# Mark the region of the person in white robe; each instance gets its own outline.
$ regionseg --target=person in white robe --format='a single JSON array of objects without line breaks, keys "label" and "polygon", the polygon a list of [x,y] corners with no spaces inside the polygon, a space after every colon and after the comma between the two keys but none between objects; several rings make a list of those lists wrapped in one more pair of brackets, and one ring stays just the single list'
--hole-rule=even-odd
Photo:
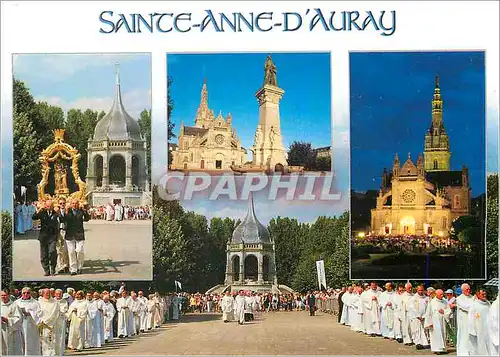
[{"label": "person in white robe", "polygon": [[142,308],[140,314],[140,331],[143,332],[147,330],[147,320],[148,304],[148,300],[144,295],[143,291],[139,291],[138,294],[138,298],[141,302],[142,304]]},{"label": "person in white robe", "polygon": [[88,309],[89,303],[84,297],[83,291],[79,291],[75,293],[75,298],[73,302],[69,306],[67,315],[70,322],[70,325],[68,335],[68,349],[73,350],[79,351],[83,350],[85,342],[86,326],[86,322],[88,314]]},{"label": "person in white robe", "polygon": [[116,306],[118,317],[118,329],[117,333],[119,338],[129,337],[132,336],[133,330],[133,325],[130,323],[134,320],[131,320],[131,300],[126,290],[122,290],[121,297],[117,299]]},{"label": "person in white robe", "polygon": [[364,316],[363,314],[365,329],[365,333],[370,335],[373,337],[381,334],[380,331],[380,294],[378,290],[375,282],[370,283],[370,289],[368,289],[362,299],[363,304],[364,308]]},{"label": "person in white robe", "polygon": [[449,323],[452,312],[444,296],[444,291],[438,288],[435,292],[435,297],[431,299],[428,305],[424,322],[424,328],[429,329],[430,343],[431,351],[438,354],[446,353],[447,351],[446,345],[447,337],[447,325]]},{"label": "person in white robe", "polygon": [[233,316],[234,304],[235,302],[229,290],[227,290],[224,296],[221,300],[221,307],[223,316],[222,317],[222,318],[225,324],[226,323],[233,320]]},{"label": "person in white robe", "polygon": [[23,319],[22,312],[16,304],[10,300],[9,294],[6,290],[2,290],[0,295],[1,303],[2,336],[1,341],[2,348],[1,351],[2,356],[11,355],[23,355],[23,347],[24,345],[22,327]]},{"label": "person in white robe", "polygon": [[122,212],[123,207],[119,204],[117,203],[114,208],[115,216],[115,221],[120,221],[122,220],[122,216],[123,210]]},{"label": "person in white robe", "polygon": [[154,318],[156,306],[154,299],[154,294],[150,294],[148,297],[147,309],[146,320],[146,330],[151,330],[154,326]]},{"label": "person in white robe", "polygon": [[343,305],[340,323],[347,326],[350,326],[349,321],[350,323],[350,318],[349,314],[351,309],[349,307],[351,303],[351,298],[353,293],[353,289],[352,286],[349,286],[348,289],[343,295],[341,299],[343,303]]},{"label": "person in white robe", "polygon": [[58,326],[60,322],[60,311],[59,302],[51,297],[49,289],[44,289],[42,293],[42,298],[39,303],[42,311],[39,326],[42,354],[44,356],[49,356],[62,355],[62,351],[59,350],[59,346],[57,344],[57,338]]},{"label": "person in white robe", "polygon": [[67,321],[67,314],[69,306],[68,302],[63,298],[63,291],[60,289],[56,289],[54,299],[59,303],[59,307],[60,311],[59,319],[56,330],[54,332],[55,336],[56,350],[56,355],[63,355],[65,350],[66,343]]},{"label": "person in white robe", "polygon": [[171,300],[172,312],[172,320],[177,321],[180,319],[180,300],[176,293],[174,294]]},{"label": "person in white robe", "polygon": [[486,298],[486,290],[480,289],[477,293],[468,315],[469,323],[468,329],[469,335],[469,355],[474,356],[486,356],[490,354],[489,351],[488,315],[490,307],[490,304]]},{"label": "person in white robe", "polygon": [[20,203],[19,202],[16,206],[16,211],[17,223],[16,227],[17,231],[17,234],[21,234],[21,235],[25,233],[25,224],[23,209],[24,205]]},{"label": "person in white robe", "polygon": [[394,291],[391,283],[385,283],[385,291],[380,294],[381,321],[381,333],[384,338],[391,339],[395,338],[394,324],[395,318],[395,304],[394,300],[396,295]]},{"label": "person in white robe", "polygon": [[244,306],[244,312],[245,318],[244,318],[246,322],[252,321],[254,319],[253,314],[254,313],[253,304],[254,300],[252,295],[250,291],[249,291],[246,293]]},{"label": "person in white robe", "polygon": [[403,343],[402,325],[402,321],[401,306],[403,302],[404,285],[399,285],[394,296],[394,301],[393,299],[394,307],[394,337],[398,343]]},{"label": "person in white robe", "polygon": [[98,292],[94,292],[93,296],[93,300],[89,303],[89,310],[92,310],[94,314],[94,318],[92,320],[92,326],[91,330],[92,332],[91,337],[90,346],[98,348],[105,344],[104,321],[104,303],[100,297],[100,295]]},{"label": "person in white robe", "polygon": [[245,321],[245,296],[243,291],[240,291],[238,295],[235,298],[234,311],[235,309],[235,320],[241,325],[243,325]]},{"label": "person in white robe", "polygon": [[113,207],[109,202],[108,205],[106,207],[106,219],[107,221],[111,221],[113,220],[113,216],[114,212]]},{"label": "person in white robe", "polygon": [[488,329],[489,349],[490,356],[499,356],[499,338],[500,334],[499,327],[499,297],[498,294],[496,298],[491,305],[488,313],[487,322]]},{"label": "person in white robe", "polygon": [[163,322],[163,317],[164,315],[162,306],[160,302],[160,297],[158,293],[155,293],[153,299],[155,303],[155,308],[153,320],[154,324],[154,328],[160,328]]},{"label": "person in white robe", "polygon": [[410,308],[410,301],[413,296],[412,289],[412,283],[407,282],[404,287],[405,291],[401,294],[401,300],[400,312],[399,312],[401,324],[402,334],[403,343],[408,346],[412,345],[413,343],[410,324],[409,310]]},{"label": "person in white robe", "polygon": [[102,299],[104,304],[103,308],[104,326],[104,341],[109,342],[113,340],[114,331],[113,330],[113,319],[115,315],[116,311],[113,305],[110,301],[110,294],[105,294]]},{"label": "person in white robe", "polygon": [[141,325],[140,316],[141,318],[142,306],[142,301],[138,298],[136,293],[132,291],[131,296],[131,310],[133,317],[133,334],[139,334]]},{"label": "person in white robe", "polygon": [[361,295],[362,289],[359,287],[355,287],[351,299],[351,309],[350,314],[352,318],[350,326],[351,326],[351,330],[358,332],[362,331],[361,326],[362,313],[360,313],[361,309]]},{"label": "person in white robe", "polygon": [[24,346],[24,356],[33,355],[41,355],[41,344],[38,326],[41,321],[42,311],[39,302],[32,297],[30,288],[26,287],[22,289],[22,294],[20,299],[16,300],[15,304],[20,308],[23,314],[23,324]]},{"label": "person in white robe", "polygon": [[469,320],[468,315],[473,303],[474,299],[471,293],[471,289],[469,285],[464,283],[461,286],[462,295],[461,293],[455,300],[457,315],[457,323],[456,350],[457,356],[469,356],[469,334],[468,330],[469,326]]},{"label": "person in white robe", "polygon": [[428,345],[428,341],[424,329],[424,321],[426,314],[428,302],[428,297],[426,296],[424,286],[421,285],[417,287],[417,293],[410,298],[408,302],[409,304],[408,315],[410,323],[410,329],[412,336],[412,340],[418,350],[422,349]]}]

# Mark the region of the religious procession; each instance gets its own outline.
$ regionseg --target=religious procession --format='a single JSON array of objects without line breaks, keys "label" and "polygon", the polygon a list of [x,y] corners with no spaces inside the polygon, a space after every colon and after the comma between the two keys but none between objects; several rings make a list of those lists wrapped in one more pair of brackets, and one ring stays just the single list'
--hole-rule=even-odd
[{"label": "religious procession", "polygon": [[136,220],[151,220],[151,207],[147,205],[143,206],[137,206],[123,205],[120,203],[116,203],[114,206],[111,202],[106,205],[92,206],[88,210],[92,220],[98,220],[113,221]]},{"label": "religious procession", "polygon": [[338,322],[354,331],[374,337],[378,336],[410,346],[415,346],[417,350],[429,349],[435,354],[448,354],[448,347],[454,347],[458,356],[487,355],[496,356],[499,351],[499,315],[498,294],[493,303],[488,302],[486,289],[478,289],[474,295],[469,285],[465,283],[455,290],[449,289],[445,290],[419,285],[415,290],[410,282],[396,286],[389,282],[384,285],[385,290],[373,282],[369,284],[348,286],[341,289],[316,292],[315,301],[316,309],[328,313],[332,313],[338,316]]},{"label": "religious procession", "polygon": [[118,291],[86,292],[67,288],[65,293],[60,289],[41,289],[37,294],[28,287],[22,288],[21,293],[16,288],[12,291],[2,290],[1,295],[2,342],[2,355],[64,355],[66,350],[75,351],[101,347],[117,338],[122,339],[142,334],[158,328],[167,320],[180,320],[180,304],[176,294],[161,296],[157,293],[150,294],[146,297],[142,291],[128,293],[123,283]]}]

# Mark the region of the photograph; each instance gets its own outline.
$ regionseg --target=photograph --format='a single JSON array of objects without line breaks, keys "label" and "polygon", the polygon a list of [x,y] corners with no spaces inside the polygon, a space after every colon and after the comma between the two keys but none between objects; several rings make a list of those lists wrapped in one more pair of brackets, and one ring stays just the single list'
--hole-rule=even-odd
[{"label": "photograph", "polygon": [[205,172],[215,175],[229,172],[238,175],[253,173],[270,174],[276,172],[283,173],[326,172],[331,171],[331,120],[330,53],[215,53],[211,54],[167,54],[167,74],[169,78],[169,102],[175,102],[175,109],[172,114],[173,128],[169,128],[168,169],[172,171],[195,172]]},{"label": "photograph", "polygon": [[14,214],[13,280],[125,280],[146,280],[152,278],[152,238],[150,170],[151,120],[151,59],[149,54],[14,54],[13,59],[13,137]]},{"label": "photograph", "polygon": [[486,275],[485,260],[486,145],[485,52],[350,52],[351,173],[351,279],[484,279]]}]

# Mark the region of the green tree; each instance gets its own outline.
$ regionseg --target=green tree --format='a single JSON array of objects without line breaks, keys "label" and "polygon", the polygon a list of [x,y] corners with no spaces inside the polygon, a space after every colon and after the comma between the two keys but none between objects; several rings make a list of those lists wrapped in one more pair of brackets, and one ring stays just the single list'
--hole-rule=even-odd
[{"label": "green tree", "polygon": [[1,240],[2,259],[1,286],[7,287],[11,285],[12,279],[12,238],[13,225],[12,216],[6,211],[1,211]]},{"label": "green tree", "polygon": [[329,172],[327,171],[331,171],[331,156],[327,155],[329,156],[321,156],[316,158],[315,166],[315,170]]},{"label": "green tree", "polygon": [[228,240],[232,237],[236,222],[232,219],[227,217],[225,218],[217,218],[211,218],[209,230],[208,257],[206,268],[208,274],[207,287],[209,288],[223,282],[225,278],[226,260],[226,249]]},{"label": "green tree", "polygon": [[165,189],[156,185],[154,185],[152,190],[153,204],[154,207],[160,209],[165,214],[172,219],[180,220],[184,214],[184,210],[180,204],[178,200],[168,200],[164,199]]},{"label": "green tree", "polygon": [[498,228],[499,224],[498,217],[499,219],[498,204],[499,200],[498,191],[499,183],[498,174],[493,175],[489,175],[487,181],[487,214],[486,237],[487,265],[487,269],[488,277],[498,277],[498,239],[499,235]]},{"label": "green tree", "polygon": [[35,187],[41,179],[40,165],[38,159],[40,151],[38,151],[40,140],[38,136],[34,132],[33,125],[28,116],[28,114],[14,111],[13,120],[13,162],[14,182],[18,185],[23,185],[29,187]]},{"label": "green tree", "polygon": [[145,109],[140,113],[140,117],[138,121],[140,128],[142,134],[146,141],[147,148],[146,155],[146,162],[148,170],[148,177],[151,178],[151,154],[152,150],[151,145],[151,111]]},{"label": "green tree", "polygon": [[65,140],[77,149],[81,155],[79,163],[79,170],[80,176],[84,181],[86,177],[88,164],[93,164],[88,162],[87,153],[88,141],[93,135],[95,127],[100,117],[104,116],[104,112],[98,113],[100,112],[88,109],[82,112],[80,109],[70,109],[67,114]]},{"label": "green tree", "polygon": [[278,217],[271,220],[268,227],[271,237],[275,243],[276,270],[278,282],[285,285],[292,286],[293,282],[293,277],[299,263],[304,245],[307,237],[309,226],[305,224],[301,224],[295,219]]},{"label": "green tree", "polygon": [[[174,109],[174,102],[171,93],[171,89],[172,83],[173,81],[171,77],[168,77],[167,86],[167,122],[168,126],[167,133],[167,141],[169,142],[176,137],[175,132],[174,134],[175,125],[172,120],[172,113]],[[172,155],[169,149],[168,151],[168,163],[172,163]]]},{"label": "green tree", "polygon": [[312,148],[311,143],[305,142],[294,141],[290,146],[288,153],[288,165],[293,166],[310,166],[311,162],[311,158],[314,156],[314,152]]},{"label": "green tree", "polygon": [[191,275],[191,270],[195,262],[190,256],[188,246],[189,242],[185,237],[182,231],[182,227],[177,220],[170,217],[160,208],[154,208],[153,215],[153,279],[151,286],[153,290],[162,293],[166,293],[172,291],[174,287],[174,281],[177,280],[183,282],[188,281]]},{"label": "green tree", "polygon": [[336,234],[340,234],[335,238],[335,249],[332,256],[332,259],[325,263],[325,269],[328,273],[327,282],[330,286],[335,287],[344,286],[349,283],[350,253],[350,240],[349,233],[350,229],[349,224],[349,212],[345,212],[342,216],[339,217],[336,223]]},{"label": "green tree", "polygon": [[[40,120],[44,122],[47,128],[51,130],[56,129],[61,129],[65,127],[64,112],[60,107],[50,105],[46,102],[37,102],[35,107]],[[50,145],[51,141],[46,144]],[[53,139],[52,137],[49,139]]]}]

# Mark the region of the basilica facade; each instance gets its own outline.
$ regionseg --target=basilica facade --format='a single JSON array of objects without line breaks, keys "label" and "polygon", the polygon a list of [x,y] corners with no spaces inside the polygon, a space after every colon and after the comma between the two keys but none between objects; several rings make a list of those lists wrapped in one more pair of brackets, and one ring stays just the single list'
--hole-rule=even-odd
[{"label": "basilica facade", "polygon": [[246,161],[247,155],[247,151],[241,146],[241,142],[232,126],[232,117],[230,113],[224,118],[221,113],[216,117],[208,105],[208,91],[206,82],[205,80],[201,92],[201,101],[196,113],[194,126],[186,126],[181,122],[177,146],[171,146],[172,158],[170,169],[175,170],[230,170],[231,165],[243,165]]},{"label": "basilica facade", "polygon": [[423,155],[419,155],[416,164],[412,159],[410,153],[402,166],[397,153],[393,161],[392,170],[383,169],[382,182],[375,208],[371,210],[371,235],[427,235],[448,236],[453,220],[461,216],[468,215],[470,210],[471,194],[468,169],[464,165],[461,170],[453,171],[450,167],[451,154],[449,140],[443,121],[443,105],[438,76],[436,82],[432,104],[432,119],[429,129],[425,135]]}]

